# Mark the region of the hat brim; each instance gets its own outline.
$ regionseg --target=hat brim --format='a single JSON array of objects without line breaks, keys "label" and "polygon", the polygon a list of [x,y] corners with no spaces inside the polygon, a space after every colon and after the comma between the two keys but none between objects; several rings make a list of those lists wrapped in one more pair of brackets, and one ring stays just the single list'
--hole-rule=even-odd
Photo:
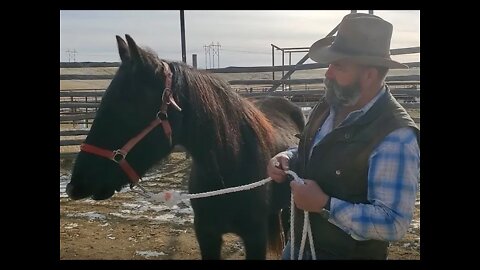
[{"label": "hat brim", "polygon": [[410,68],[406,65],[390,59],[381,57],[369,56],[356,56],[338,52],[332,49],[331,46],[336,36],[330,36],[319,40],[313,44],[310,48],[309,53],[309,57],[316,62],[325,64],[329,64],[336,61],[343,59],[348,59],[360,64],[366,64],[370,65],[377,66],[387,67],[391,69],[406,69]]}]

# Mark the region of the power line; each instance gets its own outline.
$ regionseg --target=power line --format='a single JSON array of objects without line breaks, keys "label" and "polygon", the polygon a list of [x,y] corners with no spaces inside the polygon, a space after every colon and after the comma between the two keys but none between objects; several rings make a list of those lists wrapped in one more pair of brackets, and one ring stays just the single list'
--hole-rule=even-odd
[{"label": "power line", "polygon": [[73,53],[73,62],[76,62],[76,54],[77,52],[74,48]]},{"label": "power line", "polygon": [[229,49],[221,49],[222,51],[239,52],[243,53],[258,54],[263,54],[268,55],[272,54],[270,52],[266,52],[252,51],[239,50]]},{"label": "power line", "polygon": [[71,52],[68,48],[66,51],[66,52],[68,55],[68,62],[71,62]]},{"label": "power line", "polygon": [[210,47],[206,45],[204,45],[205,55],[205,69],[209,68],[208,67],[208,61],[210,58]]},{"label": "power line", "polygon": [[75,48],[73,51],[69,49],[67,49],[66,52],[68,55],[68,62],[71,62],[72,58],[74,63],[75,61],[76,63],[76,54],[77,52]]},{"label": "power line", "polygon": [[[217,44],[214,44],[213,42],[209,45],[204,45],[205,55],[205,68],[215,68],[215,56],[217,56],[217,68],[219,68],[220,58],[220,48],[221,46],[218,41]],[[210,65],[208,65],[208,60],[210,60]]]}]

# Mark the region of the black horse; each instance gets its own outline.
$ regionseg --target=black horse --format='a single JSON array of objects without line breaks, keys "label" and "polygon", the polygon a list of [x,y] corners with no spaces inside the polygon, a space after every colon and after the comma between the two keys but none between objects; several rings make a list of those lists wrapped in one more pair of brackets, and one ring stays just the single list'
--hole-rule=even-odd
[{"label": "black horse", "polygon": [[[189,193],[199,193],[248,184],[266,178],[266,164],[272,155],[298,143],[295,135],[301,132],[304,126],[304,118],[300,108],[283,98],[266,98],[250,101],[241,97],[224,81],[209,73],[197,70],[182,63],[161,60],[151,50],[139,48],[130,36],[126,35],[127,43],[117,35],[118,50],[122,62],[104,95],[90,131],[75,162],[71,180],[66,189],[70,198],[79,199],[90,197],[96,200],[107,199],[127,184],[135,185],[140,177],[156,162],[169,155],[175,145],[182,145],[190,154],[193,160],[189,184]],[[265,185],[246,191],[190,200],[194,213],[194,226],[203,259],[220,259],[223,233],[235,233],[244,241],[247,259],[266,259],[267,248],[278,253],[282,248],[279,214],[283,197],[287,203],[289,190],[270,181]]]}]

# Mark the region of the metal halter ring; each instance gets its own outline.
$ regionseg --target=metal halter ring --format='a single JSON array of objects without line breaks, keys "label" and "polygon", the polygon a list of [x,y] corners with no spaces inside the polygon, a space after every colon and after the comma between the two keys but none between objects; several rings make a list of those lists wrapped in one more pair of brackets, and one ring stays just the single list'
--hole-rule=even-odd
[{"label": "metal halter ring", "polygon": [[156,115],[157,118],[161,120],[167,120],[168,116],[168,114],[166,112],[158,111]]},{"label": "metal halter ring", "polygon": [[119,163],[124,159],[126,158],[126,154],[121,151],[121,149],[116,149],[118,150],[113,151],[114,155],[112,158],[113,161],[117,163]]}]

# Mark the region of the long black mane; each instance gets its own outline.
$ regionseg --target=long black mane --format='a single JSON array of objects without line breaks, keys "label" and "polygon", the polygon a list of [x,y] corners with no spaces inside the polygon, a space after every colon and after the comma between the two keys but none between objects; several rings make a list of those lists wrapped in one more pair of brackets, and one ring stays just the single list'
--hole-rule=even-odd
[{"label": "long black mane", "polygon": [[273,150],[273,128],[270,122],[261,111],[257,109],[253,103],[239,96],[228,83],[213,74],[195,69],[182,63],[171,63],[174,75],[174,83],[173,88],[175,93],[184,96],[178,99],[187,101],[185,114],[190,116],[189,123],[185,124],[185,132],[188,136],[185,141],[186,147],[196,152],[208,152],[214,155],[217,160],[229,161],[237,165],[241,160],[240,149],[245,146],[246,141],[245,137],[249,133],[253,134],[259,147],[258,151],[263,159],[270,157]]}]

